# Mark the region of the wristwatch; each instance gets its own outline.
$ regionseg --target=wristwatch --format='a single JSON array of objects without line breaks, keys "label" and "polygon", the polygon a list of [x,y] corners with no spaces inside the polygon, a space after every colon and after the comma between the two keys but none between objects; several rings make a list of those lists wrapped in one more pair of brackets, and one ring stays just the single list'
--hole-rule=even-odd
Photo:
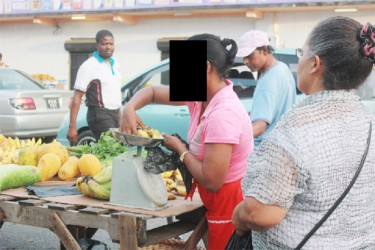
[{"label": "wristwatch", "polygon": [[190,151],[187,151],[183,152],[180,156],[180,158],[179,158],[181,162],[184,162],[185,155],[189,153],[190,153]]}]

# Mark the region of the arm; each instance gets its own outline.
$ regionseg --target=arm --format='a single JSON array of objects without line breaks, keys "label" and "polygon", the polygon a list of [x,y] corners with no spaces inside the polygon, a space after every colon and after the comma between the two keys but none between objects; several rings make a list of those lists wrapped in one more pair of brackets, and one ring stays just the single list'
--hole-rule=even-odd
[{"label": "arm", "polygon": [[238,234],[241,235],[245,232],[250,230],[259,231],[268,229],[275,226],[280,223],[287,214],[288,210],[274,205],[266,205],[260,202],[252,197],[246,197],[244,201],[237,205],[232,215],[232,222]]},{"label": "arm", "polygon": [[71,144],[72,145],[76,144],[77,140],[76,120],[79,110],[83,95],[86,93],[78,90],[75,90],[74,93],[70,109],[70,118],[69,129],[67,137]]},{"label": "arm", "polygon": [[[203,161],[198,160],[194,155],[190,154],[186,154],[185,157],[184,162],[189,171],[195,179],[205,187],[208,191],[214,192],[218,190],[224,183],[225,179],[229,166],[231,156],[232,152],[232,145],[230,144],[207,143],[205,146],[205,152]],[[166,134],[162,134],[167,141],[163,144],[171,150],[177,152],[180,156],[183,152],[188,151],[184,144],[177,138]]]},{"label": "arm", "polygon": [[264,121],[256,121],[252,123],[253,131],[253,136],[256,137],[257,137],[264,133],[268,126],[268,123]]},{"label": "arm", "polygon": [[124,107],[122,116],[120,122],[120,131],[124,131],[125,133],[132,134],[138,134],[137,129],[137,125],[144,127],[143,123],[136,113],[136,110],[140,109],[145,106],[152,103],[162,104],[169,105],[182,105],[185,103],[179,102],[169,102],[169,87],[159,86],[151,86],[143,88],[136,93],[129,101]]},{"label": "arm", "polygon": [[[232,214],[232,221],[237,232],[240,236],[245,231],[252,230],[257,231],[269,229],[279,224],[285,217],[292,205],[296,196],[303,193],[307,188],[307,180],[310,178],[308,172],[297,163],[297,159],[298,155],[295,154],[298,143],[294,143],[286,142],[286,138],[291,138],[291,130],[283,128],[274,130],[272,137],[268,137],[249,158],[247,171],[242,181],[242,190],[245,197],[244,201],[237,205]],[[291,144],[288,148],[284,147],[285,143]]]}]

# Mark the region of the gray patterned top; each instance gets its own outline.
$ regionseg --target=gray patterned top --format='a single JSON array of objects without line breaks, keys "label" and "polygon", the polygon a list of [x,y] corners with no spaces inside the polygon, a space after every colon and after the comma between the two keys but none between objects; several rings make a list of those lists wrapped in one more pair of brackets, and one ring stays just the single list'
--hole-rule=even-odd
[{"label": "gray patterned top", "polygon": [[[369,121],[374,121],[374,117],[367,108],[360,102],[360,98],[352,91],[324,91],[306,97],[282,117],[275,128],[249,158],[247,173],[242,182],[244,195],[254,197],[264,204],[275,205],[289,209],[287,216],[275,227],[265,231],[253,232],[253,241],[254,249],[290,249],[296,247],[304,237],[327,212],[349,184],[358,168],[366,147],[369,125]],[[365,164],[356,182],[349,193],[334,212],[316,233],[312,236],[303,249],[375,249],[375,132],[372,132],[371,144]]]}]

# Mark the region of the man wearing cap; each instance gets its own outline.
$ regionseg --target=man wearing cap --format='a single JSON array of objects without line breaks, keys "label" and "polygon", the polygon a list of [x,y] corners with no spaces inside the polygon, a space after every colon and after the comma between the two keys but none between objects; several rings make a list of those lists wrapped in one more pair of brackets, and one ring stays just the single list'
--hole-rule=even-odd
[{"label": "man wearing cap", "polygon": [[251,114],[251,118],[253,129],[255,147],[259,146],[261,142],[275,126],[277,121],[296,101],[296,84],[293,76],[289,68],[286,64],[275,59],[272,53],[274,50],[270,44],[268,34],[259,30],[250,30],[241,37],[239,43],[239,49],[237,53],[237,57],[243,57],[244,64],[253,72],[258,71],[258,79],[256,88],[253,97],[252,109]]}]

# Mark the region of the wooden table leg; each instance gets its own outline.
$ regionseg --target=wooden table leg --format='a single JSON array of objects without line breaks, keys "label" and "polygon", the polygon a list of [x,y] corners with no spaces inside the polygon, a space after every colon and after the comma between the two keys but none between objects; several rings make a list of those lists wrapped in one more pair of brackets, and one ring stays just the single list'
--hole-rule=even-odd
[{"label": "wooden table leg", "polygon": [[[96,228],[91,228],[83,226],[68,225],[67,228],[72,235],[74,239],[78,241],[80,239],[91,239],[93,235],[97,232],[98,229]],[[60,250],[66,250],[66,249],[62,243],[61,241],[60,243]]]},{"label": "wooden table leg", "polygon": [[134,250],[138,249],[138,245],[136,227],[136,218],[131,216],[123,215],[119,215],[118,222],[119,229],[120,249],[123,250]]},{"label": "wooden table leg", "polygon": [[6,217],[4,212],[0,207],[0,228],[1,228],[4,222],[3,221]]},{"label": "wooden table leg", "polygon": [[51,228],[59,238],[62,243],[66,249],[75,250],[79,250],[81,249],[77,242],[67,228],[61,219],[56,212],[51,215],[50,222],[50,224]]},{"label": "wooden table leg", "polygon": [[185,243],[185,247],[184,249],[190,250],[195,249],[197,245],[202,238],[203,236],[206,232],[208,228],[208,226],[207,221],[205,216],[203,216],[194,230],[188,239]]}]

